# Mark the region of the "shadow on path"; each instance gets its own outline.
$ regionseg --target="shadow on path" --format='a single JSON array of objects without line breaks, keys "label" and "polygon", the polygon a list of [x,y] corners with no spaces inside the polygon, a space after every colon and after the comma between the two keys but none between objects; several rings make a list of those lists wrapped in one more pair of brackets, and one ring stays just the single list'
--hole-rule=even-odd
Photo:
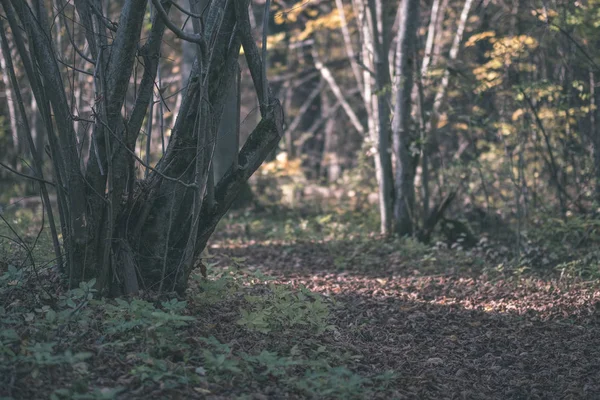
[{"label": "shadow on path", "polygon": [[[599,309],[600,290],[592,284],[562,284],[533,277],[507,280],[497,279],[491,281],[482,273],[478,262],[463,260],[465,265],[453,265],[452,259],[434,260],[425,264],[427,274],[414,272],[416,268],[422,269],[423,264],[409,261],[415,256],[383,248],[380,254],[364,254],[357,243],[300,243],[287,245],[252,244],[236,247],[219,246],[212,251],[226,257],[245,257],[246,266],[274,275],[283,282],[302,284],[335,300],[334,322],[339,331],[331,338],[332,347],[341,342],[340,348],[353,348],[361,357],[353,361],[352,369],[369,374],[393,369],[399,375],[393,384],[396,398],[441,399],[560,399],[600,398],[600,320]],[[368,269],[360,264],[370,259]],[[342,270],[338,257],[345,260]]]}]

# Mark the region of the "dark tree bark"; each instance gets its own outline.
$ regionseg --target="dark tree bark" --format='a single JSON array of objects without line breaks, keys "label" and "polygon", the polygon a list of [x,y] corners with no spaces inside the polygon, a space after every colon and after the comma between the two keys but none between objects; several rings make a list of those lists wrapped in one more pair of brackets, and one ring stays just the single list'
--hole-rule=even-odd
[{"label": "dark tree bark", "polygon": [[[258,55],[258,48],[248,29],[248,1],[213,0],[203,13],[202,32],[182,32],[168,17],[171,2],[163,0],[153,0],[154,16],[144,44],[139,46],[148,0],[124,0],[118,24],[113,24],[87,1],[76,0],[74,4],[82,24],[86,27],[87,46],[93,62],[90,73],[94,77],[93,132],[89,159],[84,169],[80,167],[77,137],[74,125],[77,116],[72,115],[48,21],[50,15],[43,2],[36,1],[34,10],[21,0],[0,0],[14,37],[25,31],[29,47],[15,40],[35,97],[47,129],[63,232],[66,268],[70,286],[95,278],[98,290],[114,293],[134,293],[140,288],[183,292],[195,263],[220,219],[231,205],[241,187],[277,144],[282,134],[283,114],[279,101],[265,94],[267,83],[263,75],[263,62]],[[165,155],[154,168],[135,156],[135,146],[153,95],[163,34],[168,27],[180,38],[197,44],[197,54]],[[237,156],[238,162],[231,165],[216,184],[209,178],[218,128],[231,86],[237,76],[237,60],[242,42],[261,105],[262,119]],[[135,102],[128,108],[125,101],[136,57],[143,59],[144,72],[136,85]],[[136,180],[135,163],[150,171],[144,180]],[[215,199],[205,200],[208,193]]]}]

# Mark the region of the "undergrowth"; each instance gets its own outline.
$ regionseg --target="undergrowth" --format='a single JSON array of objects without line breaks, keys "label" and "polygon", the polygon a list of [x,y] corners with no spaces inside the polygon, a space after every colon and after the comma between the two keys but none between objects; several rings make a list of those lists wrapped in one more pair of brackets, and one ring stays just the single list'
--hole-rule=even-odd
[{"label": "undergrowth", "polygon": [[235,245],[247,246],[257,242],[263,245],[281,245],[286,252],[286,247],[305,242],[326,246],[332,256],[337,271],[357,270],[385,272],[390,257],[409,261],[414,264],[414,269],[423,274],[443,274],[468,270],[475,274],[484,274],[505,278],[513,276],[517,278],[528,275],[554,279],[597,280],[600,276],[600,218],[592,215],[574,215],[564,218],[549,218],[545,215],[533,215],[518,231],[508,222],[494,234],[473,229],[479,242],[474,248],[464,249],[460,243],[449,244],[438,230],[430,243],[424,244],[413,238],[383,238],[376,234],[378,227],[378,217],[375,209],[358,214],[344,205],[321,212],[316,212],[309,207],[292,209],[280,207],[274,207],[257,213],[248,211],[231,214],[221,224],[218,237]]},{"label": "undergrowth", "polygon": [[[99,399],[157,397],[162,398],[349,398],[386,398],[403,371],[375,372],[357,368],[361,356],[341,336],[332,312],[343,305],[326,296],[315,293],[300,285],[285,284],[253,267],[246,266],[244,258],[219,256],[219,246],[238,247],[249,253],[256,246],[268,247],[271,252],[298,253],[303,242],[309,254],[298,255],[310,263],[310,250],[319,247],[329,258],[325,267],[336,273],[378,274],[387,279],[397,275],[459,275],[520,278],[525,275],[540,274],[558,279],[595,280],[599,275],[597,249],[600,223],[594,218],[573,217],[566,220],[542,219],[519,232],[519,246],[482,236],[479,245],[472,249],[449,246],[440,239],[427,246],[413,239],[386,239],[373,234],[378,224],[375,215],[359,216],[348,210],[330,210],[324,213],[313,213],[301,210],[269,209],[259,213],[244,211],[231,215],[222,222],[210,254],[204,254],[209,277],[193,273],[186,298],[146,293],[136,298],[105,299],[97,297],[92,282],[83,283],[75,290],[63,291],[59,272],[53,265],[48,238],[29,227],[18,232],[25,238],[25,248],[16,241],[3,241],[0,252],[0,394],[1,398]],[[11,217],[16,226],[35,224],[31,216],[24,214]],[[7,238],[10,233],[3,227],[0,233]],[[33,253],[33,264],[27,254]]]},{"label": "undergrowth", "polygon": [[[39,283],[28,269],[15,270],[11,265],[0,277],[0,297],[3,301],[0,310],[0,394],[6,398],[38,398],[42,392],[52,399],[90,399],[139,398],[158,391],[163,396],[205,397],[225,393],[231,398],[251,398],[254,393],[277,397],[330,398],[363,398],[372,396],[387,381],[393,378],[392,374],[370,376],[353,371],[345,364],[353,356],[336,343],[337,329],[330,319],[331,301],[302,287],[298,288],[276,283],[259,273],[244,271],[238,259],[231,268],[211,269],[208,279],[196,274],[186,300],[170,297],[143,296],[135,299],[111,299],[97,298],[91,282],[81,284],[79,288],[62,293],[58,286],[47,285],[44,292],[38,289]],[[50,281],[52,270],[40,272]]]}]

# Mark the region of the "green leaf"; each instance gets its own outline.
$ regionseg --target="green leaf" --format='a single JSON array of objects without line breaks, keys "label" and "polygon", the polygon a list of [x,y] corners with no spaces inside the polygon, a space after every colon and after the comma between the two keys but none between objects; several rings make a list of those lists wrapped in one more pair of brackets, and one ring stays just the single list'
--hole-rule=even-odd
[{"label": "green leaf", "polygon": [[54,322],[56,319],[57,315],[55,311],[51,309],[46,312],[46,321],[50,322]]}]

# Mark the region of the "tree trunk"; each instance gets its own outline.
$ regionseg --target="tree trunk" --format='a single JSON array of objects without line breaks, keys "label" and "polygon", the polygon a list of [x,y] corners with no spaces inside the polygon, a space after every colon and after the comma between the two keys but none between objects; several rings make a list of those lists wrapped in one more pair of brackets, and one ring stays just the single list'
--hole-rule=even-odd
[{"label": "tree trunk", "polygon": [[12,144],[13,148],[12,151],[13,157],[10,158],[14,160],[13,167],[20,169],[20,168],[17,162],[18,157],[13,156],[19,153],[21,149],[16,112],[14,101],[13,89],[10,82],[7,70],[7,65],[6,58],[10,57],[10,53],[6,55],[4,51],[0,51],[0,68],[2,71],[2,78],[4,86],[4,91],[7,104],[9,124],[11,132]]},{"label": "tree trunk", "polygon": [[239,149],[239,101],[237,71],[235,78],[228,90],[225,106],[218,130],[213,164],[215,181],[220,180],[231,166],[237,163],[237,156]]},{"label": "tree trunk", "polygon": [[[59,201],[68,275],[70,286],[77,286],[79,282],[95,279],[97,289],[114,293],[134,293],[140,288],[183,292],[195,263],[220,219],[230,207],[241,187],[277,144],[282,134],[283,112],[277,99],[270,97],[261,59],[249,27],[248,1],[213,0],[204,13],[202,32],[185,33],[167,17],[171,3],[152,0],[154,10],[151,27],[145,35],[145,44],[138,48],[148,0],[124,0],[119,21],[109,35],[107,20],[81,0],[75,0],[78,16],[86,30],[87,45],[95,64],[90,67],[95,83],[92,143],[89,160],[83,171],[80,167],[73,118],[53,46],[48,21],[49,14],[42,2],[37,3],[35,14],[23,0],[0,0],[15,37],[24,26],[30,46],[15,40],[34,94],[47,128]],[[197,54],[166,152],[154,168],[135,156],[136,144],[154,92],[163,33],[167,26],[179,37],[197,44]],[[214,187],[209,178],[217,133],[230,88],[237,74],[237,60],[242,44],[262,108],[262,119],[237,156],[238,162],[231,164]],[[135,101],[129,110],[125,100],[136,57],[143,58],[144,71],[136,85]],[[149,171],[145,179],[134,182],[136,162]],[[213,193],[214,201],[207,201],[206,195]],[[108,47],[107,38],[115,37]]]},{"label": "tree trunk", "polygon": [[[446,67],[440,84],[435,92],[430,119],[424,124],[422,155],[422,181],[424,196],[424,221],[428,220],[429,194],[430,168],[429,161],[429,157],[432,152],[432,148],[437,140],[436,135],[440,114],[446,102],[447,92],[450,80],[450,70]],[[457,31],[454,37],[449,54],[449,62],[455,61],[458,56],[468,17],[472,4],[473,0],[465,0],[461,14],[458,23]],[[432,9],[432,20],[430,23],[427,42],[427,46],[431,45],[430,38],[434,37],[441,32],[436,32],[441,26],[443,15],[443,8],[442,13],[434,25],[433,16],[437,0]],[[427,74],[429,66],[435,65],[435,61],[428,57],[426,52],[421,71],[422,78]],[[423,96],[421,93],[421,105],[424,101]]]},{"label": "tree trunk", "polygon": [[[387,53],[385,53],[385,60],[381,60],[383,47],[387,42],[383,40],[383,21],[381,17],[381,2],[372,0],[352,0],[354,12],[358,17],[358,30],[360,38],[362,62],[364,66],[362,79],[364,104],[367,115],[368,132],[372,147],[379,196],[380,234],[387,235],[391,233],[392,223],[393,175],[389,142],[389,136],[381,133],[381,128],[386,129],[386,125],[384,120],[380,118],[380,110],[384,113],[381,117],[386,118],[385,109],[390,109],[385,103],[383,93],[376,91],[389,80],[389,70],[387,79],[379,74],[390,67],[381,65],[387,61]],[[376,67],[376,56],[380,65]],[[379,75],[378,79],[372,75]]]},{"label": "tree trunk", "polygon": [[414,137],[411,133],[411,96],[413,85],[414,68],[415,64],[413,47],[416,40],[416,34],[419,24],[419,0],[404,0],[398,34],[396,60],[395,102],[392,133],[394,141],[394,151],[396,155],[395,195],[394,210],[394,228],[396,233],[400,235],[410,235],[413,231],[414,191],[414,185],[416,161],[412,148]]},{"label": "tree trunk", "polygon": [[591,122],[592,150],[594,165],[595,191],[595,201],[600,205],[600,131],[598,121],[599,121],[600,113],[597,106],[600,104],[600,91],[596,90],[594,72],[590,72],[590,101],[591,109],[590,116]]},{"label": "tree trunk", "polygon": [[393,172],[391,156],[391,137],[389,95],[387,90],[391,84],[389,68],[387,42],[385,37],[386,29],[381,0],[369,0],[371,22],[373,50],[373,57],[375,77],[375,98],[374,111],[376,108],[377,134],[377,147],[376,162],[379,166],[377,170],[378,174],[379,198],[381,215],[381,233],[387,235],[392,232],[392,210],[394,194],[393,179]]},{"label": "tree trunk", "polygon": [[324,145],[321,163],[324,174],[328,182],[332,183],[338,180],[341,176],[340,155],[339,145],[340,147],[339,133],[336,129],[336,122],[334,118],[334,106],[327,93],[322,92],[321,95],[321,100],[323,115],[326,119],[324,130]]}]

